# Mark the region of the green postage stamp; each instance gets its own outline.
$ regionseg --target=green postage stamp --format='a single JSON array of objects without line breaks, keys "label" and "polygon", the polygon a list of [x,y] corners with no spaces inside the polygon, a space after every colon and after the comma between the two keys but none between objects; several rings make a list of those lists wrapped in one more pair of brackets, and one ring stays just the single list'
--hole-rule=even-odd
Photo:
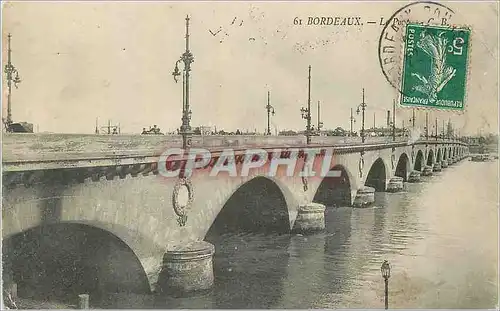
[{"label": "green postage stamp", "polygon": [[412,24],[407,24],[404,51],[403,72],[401,82],[401,89],[402,93],[400,102],[402,106],[411,107],[422,107],[463,111],[466,97],[470,28],[450,28]]}]

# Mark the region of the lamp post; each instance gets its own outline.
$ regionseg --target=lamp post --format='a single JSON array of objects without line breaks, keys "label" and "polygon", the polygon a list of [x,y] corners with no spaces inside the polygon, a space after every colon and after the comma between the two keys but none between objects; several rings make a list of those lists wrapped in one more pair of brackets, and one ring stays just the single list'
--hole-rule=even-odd
[{"label": "lamp post", "polygon": [[319,135],[321,132],[322,127],[323,129],[323,122],[321,121],[320,110],[320,101],[318,101],[318,107],[317,105],[318,111],[318,120],[317,129]]},{"label": "lamp post", "polygon": [[273,116],[275,115],[275,111],[273,106],[270,105],[270,91],[268,91],[267,95],[267,103],[266,107],[267,111],[267,135],[271,135],[270,122],[270,118],[271,112]]},{"label": "lamp post", "polygon": [[427,141],[429,137],[428,124],[428,112],[426,112],[426,124],[425,131],[426,139]]},{"label": "lamp post", "polygon": [[409,121],[410,122],[412,123],[412,127],[414,130],[415,126],[415,122],[416,118],[415,115],[415,111],[413,108],[412,112],[412,116]]},{"label": "lamp post", "polygon": [[352,138],[353,134],[353,123],[357,122],[356,121],[353,115],[353,110],[351,107],[350,112],[350,135]]},{"label": "lamp post", "polygon": [[435,122],[435,135],[436,133],[435,139],[437,142],[438,138],[438,120],[436,117]]},{"label": "lamp post", "polygon": [[444,141],[445,138],[445,122],[446,121],[442,120],[442,137]]},{"label": "lamp post", "polygon": [[362,109],[362,126],[361,133],[362,143],[366,142],[365,141],[365,131],[364,127],[365,119],[365,110],[367,106],[366,102],[365,104],[364,87],[362,90],[362,103],[357,106],[356,114],[357,112],[358,116],[360,112],[360,106]]},{"label": "lamp post", "polygon": [[184,62],[183,77],[183,105],[182,124],[180,130],[180,134],[182,135],[183,143],[183,149],[187,149],[191,144],[191,139],[192,133],[190,123],[192,113],[189,106],[189,80],[191,68],[191,65],[194,61],[194,57],[189,48],[189,16],[186,16],[186,34],[185,39],[186,45],[186,49],[180,58],[176,63],[174,71],[172,74],[174,77],[175,82],[177,82],[177,77],[181,75],[178,66],[180,62]]},{"label": "lamp post", "polygon": [[21,80],[19,76],[18,71],[13,65],[11,61],[11,38],[12,36],[9,32],[8,37],[8,59],[4,71],[6,75],[7,84],[8,88],[7,105],[7,117],[5,121],[4,119],[4,124],[7,132],[11,132],[11,124],[13,123],[12,119],[11,106],[11,102],[12,84],[14,84],[15,88],[18,88],[17,84],[21,82]]},{"label": "lamp post", "polygon": [[390,277],[391,268],[389,262],[386,260],[385,259],[381,266],[381,272],[383,279],[384,277],[385,289],[385,308],[387,311],[388,307],[388,281]]},{"label": "lamp post", "polygon": [[446,130],[446,137],[449,139],[453,139],[454,134],[453,127],[453,123],[451,123],[451,119],[452,118],[448,119],[448,124]]},{"label": "lamp post", "polygon": [[396,102],[394,98],[393,101],[393,114],[392,127],[392,131],[393,141],[397,140],[396,139],[396,121],[395,112]]},{"label": "lamp post", "polygon": [[303,108],[303,107],[300,109],[303,120],[304,119],[307,121],[306,126],[306,141],[308,145],[309,145],[311,141],[311,136],[310,138],[311,132],[311,99],[310,95],[311,91],[311,67],[309,64],[308,70],[309,68],[308,81],[308,106],[307,108]]}]

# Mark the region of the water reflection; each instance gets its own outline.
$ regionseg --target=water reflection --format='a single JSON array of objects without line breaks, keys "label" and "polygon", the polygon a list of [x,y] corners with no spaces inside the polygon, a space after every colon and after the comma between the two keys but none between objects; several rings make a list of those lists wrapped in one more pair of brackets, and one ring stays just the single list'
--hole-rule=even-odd
[{"label": "water reflection", "polygon": [[352,276],[351,271],[348,271],[348,258],[344,255],[348,247],[351,236],[351,223],[352,209],[348,207],[337,208],[339,209],[330,208],[325,212],[326,226],[326,234],[324,250],[325,252],[324,272],[322,275],[323,283],[327,285],[329,291],[338,295],[342,295],[346,292],[350,291],[352,286],[353,278],[345,276]]},{"label": "water reflection", "polygon": [[[298,306],[311,305],[315,298],[318,292],[320,292],[323,285],[321,281],[321,273],[323,269],[325,234],[307,235],[303,236],[299,234],[292,237],[288,251],[290,257],[287,269],[287,278],[284,282],[284,292],[279,308],[297,308]],[[303,291],[307,290],[308,294]]]},{"label": "water reflection", "polygon": [[250,234],[246,235],[224,235],[219,241],[211,240],[217,246],[214,264],[215,270],[215,308],[273,308],[278,304],[283,295],[283,280],[287,278],[287,270],[289,259],[288,250],[291,236],[274,234],[270,235],[258,234]]}]

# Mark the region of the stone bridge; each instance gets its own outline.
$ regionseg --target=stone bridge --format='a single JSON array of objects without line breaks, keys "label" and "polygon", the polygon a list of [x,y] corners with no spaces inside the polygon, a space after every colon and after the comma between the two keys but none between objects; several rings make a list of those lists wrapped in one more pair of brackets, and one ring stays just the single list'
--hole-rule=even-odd
[{"label": "stone bridge", "polygon": [[[332,154],[326,168],[339,173],[332,178],[285,176],[286,165],[280,165],[276,176],[268,176],[269,167],[265,165],[250,171],[248,176],[209,176],[209,168],[196,170],[189,179],[168,178],[159,173],[159,156],[166,148],[180,145],[180,137],[145,136],[3,134],[3,186],[2,233],[4,261],[4,281],[17,283],[20,291],[41,283],[40,279],[53,277],[66,268],[61,263],[58,272],[36,266],[40,259],[51,257],[52,267],[65,258],[66,262],[79,261],[79,268],[74,277],[94,276],[79,289],[96,288],[106,291],[126,290],[136,292],[158,291],[162,281],[161,272],[166,251],[230,231],[286,232],[309,229],[311,219],[306,215],[324,211],[324,206],[362,206],[373,201],[373,191],[398,191],[404,182],[419,182],[421,175],[430,175],[468,156],[468,146],[459,141],[421,140],[411,142],[382,138],[362,144],[354,138],[313,137],[312,147],[320,151],[316,157],[325,163],[325,154]],[[221,157],[224,149],[231,147],[238,156],[250,148],[259,148],[281,157],[281,152],[305,148],[305,137],[240,136],[222,137],[195,137],[193,146],[209,148],[214,159]],[[306,160],[299,151],[297,166],[303,165]],[[166,163],[172,165],[182,164],[182,157]]]}]

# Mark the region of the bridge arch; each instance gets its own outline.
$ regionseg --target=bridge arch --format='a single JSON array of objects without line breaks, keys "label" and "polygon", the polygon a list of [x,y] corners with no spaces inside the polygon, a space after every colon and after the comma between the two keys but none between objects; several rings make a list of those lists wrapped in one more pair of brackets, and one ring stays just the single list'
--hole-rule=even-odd
[{"label": "bridge arch", "polygon": [[386,189],[387,171],[386,166],[382,158],[378,158],[378,159],[374,161],[369,170],[365,182],[365,186],[373,187],[377,191],[385,191]]},{"label": "bridge arch", "polygon": [[394,175],[397,176],[402,177],[404,181],[407,181],[408,175],[411,169],[411,164],[409,158],[406,153],[402,153],[399,158]]},{"label": "bridge arch", "polygon": [[229,233],[240,233],[244,232],[263,233],[284,233],[289,232],[291,228],[287,200],[283,192],[276,181],[266,176],[256,176],[240,185],[229,197],[222,207],[209,227],[205,236],[218,236]]},{"label": "bridge arch", "polygon": [[418,150],[415,159],[414,166],[414,170],[418,171],[422,171],[423,170],[424,162],[424,155],[422,151],[423,150]]},{"label": "bridge arch", "polygon": [[441,148],[437,148],[437,151],[436,162],[439,163],[442,161],[442,152]]},{"label": "bridge arch", "polygon": [[347,169],[342,165],[336,165],[329,171],[340,171],[340,176],[336,177],[327,177],[323,178],[314,195],[313,202],[324,204],[326,206],[350,206],[351,202],[351,193],[353,177]]},{"label": "bridge arch", "polygon": [[452,148],[450,147],[447,149],[449,150],[448,154],[448,158],[451,158],[452,156]]},{"label": "bridge arch", "polygon": [[[78,231],[98,232],[109,240],[115,240],[114,245],[122,245],[116,241],[120,241],[129,248],[139,261],[149,281],[149,292],[154,291],[164,252],[166,246],[155,243],[154,236],[150,231],[153,217],[141,212],[140,208],[131,210],[111,200],[111,205],[105,204],[96,197],[87,196],[84,190],[76,190],[70,195],[60,195],[60,189],[55,188],[45,193],[33,188],[17,187],[10,190],[6,197],[4,197],[2,239],[6,241],[18,239],[25,232],[39,228],[57,228],[66,226],[71,230],[77,230],[74,228],[85,228]],[[135,287],[134,283],[124,287],[124,292]],[[104,288],[109,288],[107,284],[100,284]],[[93,254],[92,250],[87,251],[89,256]],[[36,200],[31,199],[31,196],[36,196]],[[16,200],[20,197],[25,198],[24,200]],[[141,277],[135,277],[137,281]]]},{"label": "bridge arch", "polygon": [[[209,227],[204,236],[204,240],[215,246],[216,251],[213,258],[214,280],[215,284],[222,283],[231,283],[226,293],[230,295],[239,295],[243,292],[247,292],[247,298],[251,300],[263,299],[270,307],[282,297],[283,285],[279,282],[272,285],[275,290],[262,293],[260,297],[252,297],[252,291],[248,292],[248,287],[266,287],[266,282],[274,282],[265,277],[261,278],[256,283],[255,278],[248,278],[248,270],[255,270],[255,262],[265,263],[269,260],[281,259],[271,269],[264,264],[259,270],[259,274],[266,275],[272,273],[279,277],[285,277],[287,272],[289,257],[287,251],[291,242],[291,235],[285,234],[291,231],[290,220],[287,197],[288,188],[283,188],[281,181],[264,175],[258,175],[238,185],[223,204],[211,224],[207,221]],[[268,244],[273,248],[273,252],[263,252]],[[218,305],[222,308],[230,308],[231,305]],[[252,253],[251,257],[245,255]]]},{"label": "bridge arch", "polygon": [[140,294],[149,294],[151,289],[149,280],[143,265],[132,248],[119,237],[109,231],[88,223],[66,221],[54,223],[42,224],[4,237],[2,251],[4,266],[3,282],[15,282],[18,286],[18,292],[21,297],[49,298],[66,300],[84,292],[95,297],[107,292],[124,292]]},{"label": "bridge arch", "polygon": [[431,166],[432,167],[435,161],[434,160],[434,153],[433,149],[430,149],[427,156],[427,160],[426,164],[427,166]]}]

